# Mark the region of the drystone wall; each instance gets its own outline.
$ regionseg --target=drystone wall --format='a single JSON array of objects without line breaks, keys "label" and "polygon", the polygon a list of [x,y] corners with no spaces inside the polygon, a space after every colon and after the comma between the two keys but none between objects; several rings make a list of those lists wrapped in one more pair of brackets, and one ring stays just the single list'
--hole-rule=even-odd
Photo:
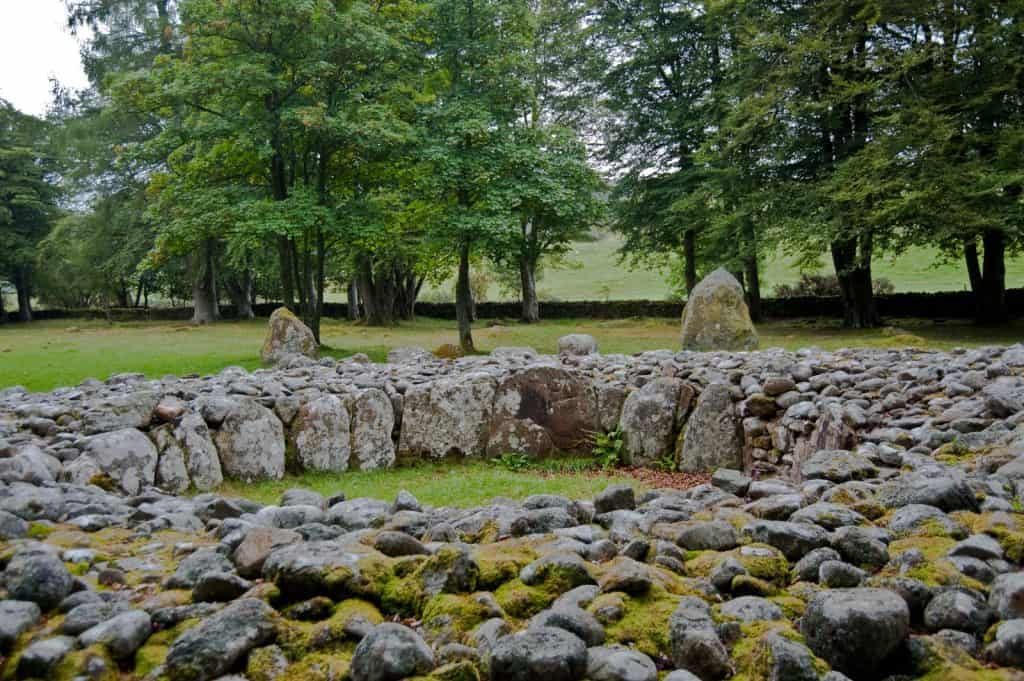
[{"label": "drystone wall", "polygon": [[0,392],[0,450],[14,455],[0,460],[0,470],[8,477],[109,483],[131,494],[153,484],[172,492],[215,490],[226,476],[248,481],[282,478],[285,472],[387,469],[402,460],[475,459],[517,452],[536,457],[590,452],[595,432],[622,431],[625,463],[643,466],[673,463],[686,472],[739,469],[756,477],[779,476],[799,479],[807,458],[822,450],[854,450],[876,462],[892,462],[905,451],[929,452],[977,437],[976,432],[1015,427],[1024,395],[1024,345],[938,353],[912,350],[863,350],[733,353],[648,352],[632,356],[590,354],[541,357],[528,348],[502,348],[486,356],[443,361],[418,348],[395,350],[388,364],[374,364],[359,356],[341,362],[292,357],[276,368],[251,372],[229,367],[216,375],[149,379],[137,374],[122,374],[39,395],[14,387]]}]

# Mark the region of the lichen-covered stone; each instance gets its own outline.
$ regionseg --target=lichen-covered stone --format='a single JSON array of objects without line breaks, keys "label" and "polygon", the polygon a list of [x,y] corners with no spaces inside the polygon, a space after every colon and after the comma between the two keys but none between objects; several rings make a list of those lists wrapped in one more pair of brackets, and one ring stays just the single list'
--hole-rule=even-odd
[{"label": "lichen-covered stone", "polygon": [[287,308],[282,307],[275,310],[271,316],[267,333],[261,351],[261,359],[267,363],[274,363],[290,355],[300,355],[313,358],[317,356],[317,343],[311,330]]},{"label": "lichen-covered stone", "polygon": [[715,350],[752,350],[758,347],[758,338],[754,329],[741,285],[727,270],[719,268],[704,278],[690,293],[683,313],[682,326],[682,346],[684,350],[710,351]]}]

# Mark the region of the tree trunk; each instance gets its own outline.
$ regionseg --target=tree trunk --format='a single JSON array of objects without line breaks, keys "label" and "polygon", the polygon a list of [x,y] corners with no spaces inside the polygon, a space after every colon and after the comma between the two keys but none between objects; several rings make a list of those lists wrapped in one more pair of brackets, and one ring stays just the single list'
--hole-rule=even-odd
[{"label": "tree trunk", "polygon": [[192,321],[195,324],[204,324],[212,322],[219,318],[219,313],[216,290],[216,275],[212,240],[207,238],[191,258],[193,270],[193,301],[194,313]]},{"label": "tree trunk", "polygon": [[357,321],[360,317],[358,288],[356,278],[353,277],[348,280],[347,289],[347,318],[351,321]]},{"label": "tree trunk", "polygon": [[18,306],[18,320],[24,322],[28,322],[33,320],[33,314],[31,302],[31,271],[29,266],[18,266],[15,271],[14,281]]},{"label": "tree trunk", "polygon": [[396,318],[405,321],[413,321],[415,317],[415,306],[423,281],[416,273],[402,266],[396,266],[394,277],[396,284],[395,309],[394,314]]},{"label": "tree trunk", "polygon": [[880,322],[874,298],[870,264],[871,250],[870,243],[861,242],[861,253],[859,258],[857,251],[857,239],[831,243],[833,262],[839,284],[844,313],[843,324],[845,328],[876,328]]},{"label": "tree trunk", "polygon": [[759,272],[757,256],[749,256],[744,259],[744,265],[746,277],[746,297],[750,315],[753,322],[761,322],[763,318],[759,280]]},{"label": "tree trunk", "polygon": [[473,303],[469,277],[470,265],[470,250],[468,242],[460,245],[460,256],[456,292],[456,308],[460,348],[467,354],[475,352],[471,331],[471,327],[473,316]]},{"label": "tree trunk", "polygon": [[250,319],[254,318],[252,306],[252,271],[246,267],[240,272],[228,277],[225,282],[227,293],[235,307],[237,319]]},{"label": "tree trunk", "polygon": [[123,278],[118,280],[118,287],[117,291],[118,299],[118,307],[125,309],[130,308],[130,294],[127,283]]},{"label": "tree trunk", "polygon": [[318,345],[321,343],[320,329],[322,316],[324,290],[326,278],[325,271],[326,267],[325,263],[327,255],[326,243],[322,231],[318,228],[315,237],[315,254],[307,257],[307,266],[310,270],[307,277],[310,285],[310,290],[308,296],[307,324],[311,330]]},{"label": "tree trunk", "polygon": [[293,245],[288,237],[278,236],[277,242],[283,305],[294,312],[296,309],[294,280],[292,275],[293,271],[292,256]]},{"label": "tree trunk", "polygon": [[748,217],[743,224],[744,260],[744,269],[746,277],[746,297],[751,318],[753,322],[759,322],[763,320],[759,276],[759,269],[757,255],[758,251],[757,236],[754,224]]},{"label": "tree trunk", "polygon": [[983,324],[1000,324],[1006,322],[1009,317],[1006,304],[1005,285],[1005,235],[1001,230],[991,229],[985,231],[982,236],[984,255],[981,278],[980,298],[977,305],[977,322]]},{"label": "tree trunk", "polygon": [[684,237],[684,271],[686,290],[689,295],[697,285],[696,256],[696,230],[686,230]]},{"label": "tree trunk", "polygon": [[372,260],[368,257],[364,256],[359,258],[357,266],[358,270],[357,276],[358,292],[363,305],[365,318],[368,325],[373,326],[388,326],[394,324],[395,294],[395,288],[393,278],[390,274],[384,276],[379,272],[374,272]]},{"label": "tree trunk", "polygon": [[964,242],[964,256],[972,293],[976,296],[980,296],[982,287],[982,274],[980,264],[976,237],[967,237]]},{"label": "tree trunk", "polygon": [[534,323],[539,321],[539,304],[536,287],[536,262],[531,261],[527,255],[521,255],[519,261],[522,296],[522,308],[521,321],[525,323]]}]

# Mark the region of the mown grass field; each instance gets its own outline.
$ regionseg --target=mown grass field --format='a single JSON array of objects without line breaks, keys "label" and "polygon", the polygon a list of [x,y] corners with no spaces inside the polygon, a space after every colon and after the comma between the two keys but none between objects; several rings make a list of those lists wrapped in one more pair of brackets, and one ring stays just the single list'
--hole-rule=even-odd
[{"label": "mown grass field", "polygon": [[[0,325],[0,388],[20,384],[36,392],[76,384],[88,377],[104,379],[112,373],[138,371],[155,378],[167,374],[212,373],[234,364],[251,370],[260,367],[259,350],[265,331],[266,321],[224,322],[199,328],[183,322],[145,322],[108,324],[102,321],[62,320]],[[937,349],[977,345],[1014,343],[1024,337],[1024,324],[1019,323],[998,329],[982,329],[965,322],[937,324],[928,321],[900,320],[900,327],[865,331],[842,330],[836,322],[817,320],[763,323],[759,328],[763,347],[795,349],[812,345],[832,350],[841,347],[890,347],[913,346]],[[679,321],[674,319],[633,319],[604,321],[549,320],[530,326],[511,321],[482,321],[475,325],[474,336],[478,349],[484,353],[500,346],[530,346],[546,354],[556,351],[558,337],[571,332],[590,333],[598,339],[602,352],[628,354],[647,350],[678,347]],[[445,343],[457,343],[454,321],[422,319],[390,328],[372,328],[343,321],[325,320],[322,331],[326,354],[341,358],[357,352],[365,352],[374,360],[383,361],[391,348],[412,345],[433,349]]]},{"label": "mown grass field", "polygon": [[[542,298],[564,300],[662,300],[670,295],[670,287],[666,273],[649,267],[634,269],[620,263],[617,253],[622,241],[615,237],[606,237],[596,241],[576,243],[570,260],[573,266],[545,271],[538,287]],[[962,261],[945,262],[935,249],[915,247],[898,257],[876,256],[873,265],[873,276],[891,280],[897,292],[928,292],[965,290],[969,284]],[[780,253],[764,262],[762,276],[762,292],[769,297],[776,285],[795,283],[801,274],[795,257]],[[1007,283],[1009,287],[1024,286],[1024,258],[1007,259]],[[453,283],[449,281],[439,286],[426,288],[425,295],[438,299],[453,298]],[[488,300],[507,300],[495,283],[488,290]],[[830,261],[823,257],[819,260],[821,272],[832,272]]]},{"label": "mown grass field", "polygon": [[572,498],[590,498],[612,483],[628,483],[639,489],[644,486],[627,475],[597,470],[581,470],[577,467],[556,468],[552,467],[509,470],[493,461],[455,463],[432,463],[371,472],[315,473],[287,477],[283,480],[254,483],[226,482],[222,490],[223,494],[244,497],[265,504],[277,503],[283,491],[290,488],[310,489],[327,497],[342,490],[348,498],[365,497],[392,501],[402,489],[411,490],[421,502],[434,506],[467,507],[484,504],[498,497],[520,500],[530,495],[539,493],[563,495]]}]

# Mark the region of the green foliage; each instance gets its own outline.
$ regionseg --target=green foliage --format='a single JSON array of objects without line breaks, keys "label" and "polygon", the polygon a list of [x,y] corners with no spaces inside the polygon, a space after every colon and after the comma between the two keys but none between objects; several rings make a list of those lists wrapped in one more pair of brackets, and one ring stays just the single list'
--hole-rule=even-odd
[{"label": "green foliage", "polygon": [[603,470],[611,470],[618,467],[624,463],[626,459],[624,437],[621,430],[617,429],[606,433],[597,432],[593,433],[593,454]]},{"label": "green foliage", "polygon": [[531,468],[533,463],[532,459],[527,454],[508,452],[496,457],[492,458],[490,463],[509,471],[522,471]]}]

